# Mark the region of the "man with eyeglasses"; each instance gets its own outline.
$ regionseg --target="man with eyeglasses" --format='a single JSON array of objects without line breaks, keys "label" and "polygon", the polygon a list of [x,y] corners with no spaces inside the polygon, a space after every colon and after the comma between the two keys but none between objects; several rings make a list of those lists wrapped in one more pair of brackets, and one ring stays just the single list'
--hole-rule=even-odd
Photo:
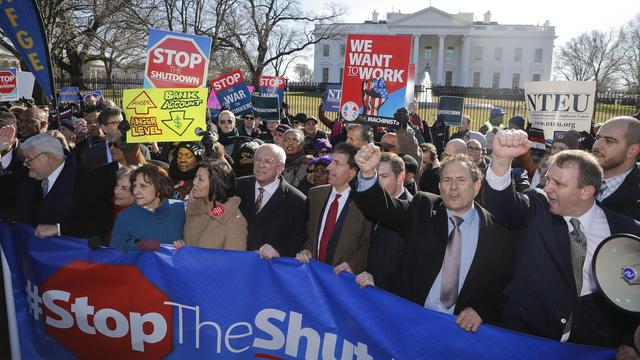
[{"label": "man with eyeglasses", "polygon": [[260,130],[256,123],[257,121],[253,113],[248,113],[243,116],[243,126],[239,127],[238,131],[240,136],[244,136],[254,138],[252,139],[258,138],[260,134]]},{"label": "man with eyeglasses", "polygon": [[24,164],[29,172],[28,177],[21,183],[17,193],[15,213],[15,220],[35,226],[35,235],[40,238],[61,235],[78,237],[103,236],[110,230],[112,218],[108,195],[100,186],[96,186],[100,181],[97,177],[78,166],[74,160],[66,158],[61,144],[58,139],[48,134],[40,134],[28,139],[22,146],[24,157]]},{"label": "man with eyeglasses", "polygon": [[287,182],[281,175],[285,168],[286,154],[282,148],[273,144],[263,144],[256,151],[253,161],[253,176],[247,176],[236,178],[236,193],[242,199],[240,209],[248,224],[247,250],[257,250],[261,257],[268,259],[280,256],[293,257],[306,241],[306,213],[305,206],[306,196]]},{"label": "man with eyeglasses", "polygon": [[466,142],[467,149],[466,153],[473,161],[484,174],[488,166],[489,165],[484,155],[484,149],[479,141],[474,139],[472,139]]}]

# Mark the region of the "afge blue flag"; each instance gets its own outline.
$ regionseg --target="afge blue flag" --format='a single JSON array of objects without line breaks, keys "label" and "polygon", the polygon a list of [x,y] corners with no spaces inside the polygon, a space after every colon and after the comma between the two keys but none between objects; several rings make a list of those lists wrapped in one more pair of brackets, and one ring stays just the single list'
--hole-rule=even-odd
[{"label": "afge blue flag", "polygon": [[53,91],[52,74],[50,65],[48,45],[42,24],[39,11],[34,0],[21,0],[19,1],[0,1],[0,26],[15,47],[49,99],[53,99]]},{"label": "afge blue flag", "polygon": [[32,227],[21,225],[8,226],[0,223],[0,244],[11,274],[5,272],[8,300],[11,310],[12,340],[24,359],[114,358],[225,359],[463,359],[611,359],[615,354],[613,350],[574,345],[530,337],[483,324],[475,335],[459,329],[451,315],[433,312],[372,287],[362,289],[355,283],[353,275],[346,273],[336,276],[329,266],[315,262],[304,264],[289,258],[262,260],[255,252],[225,251],[186,247],[177,251],[172,248],[163,248],[157,252],[121,252],[113,249],[89,250],[84,240],[65,238],[35,239]]}]

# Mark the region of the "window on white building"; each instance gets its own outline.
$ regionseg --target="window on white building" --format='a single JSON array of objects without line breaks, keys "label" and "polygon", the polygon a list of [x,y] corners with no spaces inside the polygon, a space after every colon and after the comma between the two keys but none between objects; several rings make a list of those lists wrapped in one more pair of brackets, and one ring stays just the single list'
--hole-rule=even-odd
[{"label": "window on white building", "polygon": [[537,82],[535,81],[540,81],[541,77],[541,75],[539,74],[533,74],[532,77],[532,81]]},{"label": "window on white building", "polygon": [[432,48],[431,46],[427,46],[426,48],[425,46],[425,59],[426,63],[430,63],[431,62],[432,52]]},{"label": "window on white building", "polygon": [[501,47],[496,47],[495,50],[494,55],[494,59],[497,61],[501,61],[502,59],[502,54],[503,48]]},{"label": "window on white building", "polygon": [[474,52],[474,60],[479,61],[481,61],[483,56],[483,51],[482,47],[474,47],[473,54]]},{"label": "window on white building", "polygon": [[492,88],[499,88],[500,86],[500,72],[494,72],[492,75]]},{"label": "window on white building", "polygon": [[537,48],[536,50],[535,48],[534,62],[538,62],[536,63],[542,62],[543,54],[543,49],[541,48]]},{"label": "window on white building", "polygon": [[323,56],[325,57],[329,57],[330,55],[330,45],[328,44],[323,44]]},{"label": "window on white building", "polygon": [[481,72],[473,72],[473,87],[480,87]]},{"label": "window on white building", "polygon": [[329,81],[329,68],[325,67],[322,70],[322,82],[326,82],[325,83]]},{"label": "window on white building", "polygon": [[340,76],[339,77],[339,81],[342,82],[344,70],[343,68],[340,68],[340,73],[339,71]]},{"label": "window on white building", "polygon": [[341,43],[339,46],[340,52],[340,56],[345,56],[346,52],[346,45],[345,43]]},{"label": "window on white building", "polygon": [[452,79],[453,75],[452,71],[446,71],[445,74],[445,86],[452,86]]},{"label": "window on white building", "polygon": [[455,50],[454,52],[454,47],[447,47],[446,56],[446,61],[450,62],[454,60]]},{"label": "window on white building", "polygon": [[521,48],[515,48],[514,58],[514,62],[521,62],[522,60],[523,49]]},{"label": "window on white building", "polygon": [[515,88],[519,88],[520,86],[520,73],[513,73],[512,78],[512,87]]}]

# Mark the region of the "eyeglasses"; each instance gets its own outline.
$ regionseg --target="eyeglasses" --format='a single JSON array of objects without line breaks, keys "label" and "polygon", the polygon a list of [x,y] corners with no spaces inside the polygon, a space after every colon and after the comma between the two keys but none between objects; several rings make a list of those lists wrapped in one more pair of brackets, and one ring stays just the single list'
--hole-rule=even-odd
[{"label": "eyeglasses", "polygon": [[30,166],[31,162],[33,161],[42,155],[46,153],[47,152],[42,152],[32,158],[27,160],[25,157],[25,160],[23,162],[25,166]]},{"label": "eyeglasses", "polygon": [[118,148],[117,142],[113,141],[112,141],[108,142],[108,144],[109,148],[114,147],[114,148]]},{"label": "eyeglasses", "polygon": [[283,141],[285,143],[299,144],[302,142],[297,138],[289,138],[285,137]]},{"label": "eyeglasses", "polygon": [[266,158],[254,157],[254,164],[259,165],[273,165],[277,162],[275,158]]},{"label": "eyeglasses", "polygon": [[233,122],[233,120],[219,120],[219,123],[222,124],[232,124]]},{"label": "eyeglasses", "polygon": [[472,152],[477,153],[482,152],[482,148],[476,147],[467,147],[467,151],[470,152]]},{"label": "eyeglasses", "polygon": [[244,119],[247,120],[253,120],[256,118],[252,116],[245,116]]},{"label": "eyeglasses", "polygon": [[332,150],[330,149],[322,149],[317,152],[320,154],[327,154],[331,153]]}]

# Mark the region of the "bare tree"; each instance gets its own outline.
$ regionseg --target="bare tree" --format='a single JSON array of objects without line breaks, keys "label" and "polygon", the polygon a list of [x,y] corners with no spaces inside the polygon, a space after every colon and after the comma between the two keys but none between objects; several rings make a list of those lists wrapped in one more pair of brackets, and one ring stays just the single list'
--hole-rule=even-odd
[{"label": "bare tree", "polygon": [[303,63],[299,63],[295,65],[294,70],[298,78],[298,81],[303,82],[311,82],[313,77],[313,73],[312,71],[307,64]]},{"label": "bare tree", "polygon": [[596,30],[584,33],[570,40],[558,49],[554,66],[556,71],[567,80],[576,80],[581,81],[592,80],[596,81],[598,89],[607,89],[615,84],[627,50],[624,45],[625,35],[623,31],[613,29],[607,32]]},{"label": "bare tree", "polygon": [[621,75],[626,87],[630,91],[640,94],[640,12],[625,26],[625,33],[627,34],[626,43],[627,52],[622,62],[622,70]]}]

